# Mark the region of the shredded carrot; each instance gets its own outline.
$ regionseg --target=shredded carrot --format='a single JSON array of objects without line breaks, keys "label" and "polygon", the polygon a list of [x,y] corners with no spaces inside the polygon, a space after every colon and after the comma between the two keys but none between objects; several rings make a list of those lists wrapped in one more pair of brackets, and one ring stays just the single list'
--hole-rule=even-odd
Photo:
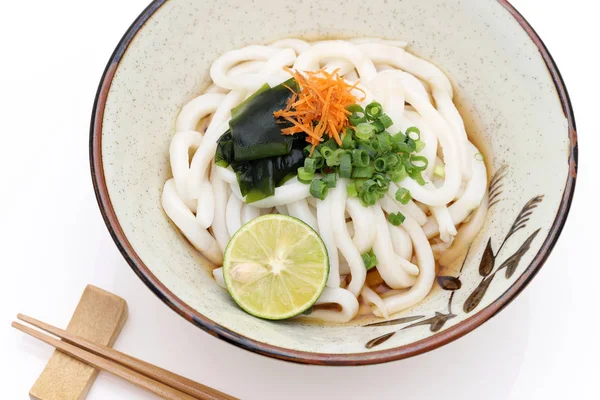
[{"label": "shredded carrot", "polygon": [[348,117],[351,113],[345,108],[364,99],[358,99],[351,91],[356,90],[361,91],[357,86],[358,82],[353,85],[346,83],[344,79],[338,75],[338,70],[330,73],[322,69],[316,72],[307,72],[301,73],[288,68],[287,71],[294,77],[301,87],[301,91],[290,97],[285,108],[274,113],[275,117],[291,123],[293,126],[282,129],[282,134],[289,135],[305,132],[307,136],[306,141],[312,145],[311,155],[318,144],[324,141],[324,134],[333,139],[341,146],[344,129],[349,126]]}]

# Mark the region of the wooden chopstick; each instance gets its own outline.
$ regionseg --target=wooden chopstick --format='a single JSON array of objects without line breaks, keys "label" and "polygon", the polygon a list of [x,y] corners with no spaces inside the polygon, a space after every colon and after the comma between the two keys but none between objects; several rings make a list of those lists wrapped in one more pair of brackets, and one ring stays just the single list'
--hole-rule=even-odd
[{"label": "wooden chopstick", "polygon": [[237,399],[224,393],[171,372],[108,347],[96,344],[85,339],[72,334],[66,331],[28,316],[18,313],[17,318],[54,335],[62,339],[66,342],[84,349],[94,354],[114,361],[160,382],[197,398],[205,400],[237,400]]},{"label": "wooden chopstick", "polygon": [[11,326],[42,341],[53,346],[59,350],[78,360],[122,378],[163,398],[169,400],[197,400],[197,398],[161,383],[110,360],[100,357],[80,348],[59,340],[29,327],[23,325],[17,322],[13,322]]},{"label": "wooden chopstick", "polygon": [[[35,330],[15,322],[12,326],[43,341],[72,356],[82,361],[112,373],[136,384],[141,379],[145,379],[146,385],[139,385],[167,399],[238,400],[226,394],[133,357],[108,347],[99,345],[48,324],[25,315],[19,314],[17,318],[63,339],[60,341]],[[120,374],[123,370],[127,370],[127,377]],[[168,397],[170,388],[175,397]],[[158,388],[161,392],[157,392],[151,388]],[[110,370],[103,366],[109,366]],[[132,376],[134,380],[128,379]]]}]

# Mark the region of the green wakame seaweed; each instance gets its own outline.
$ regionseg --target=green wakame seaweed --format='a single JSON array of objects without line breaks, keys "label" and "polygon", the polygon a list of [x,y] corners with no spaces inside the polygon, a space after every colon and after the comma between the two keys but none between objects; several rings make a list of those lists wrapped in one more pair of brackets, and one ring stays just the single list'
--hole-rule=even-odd
[{"label": "green wakame seaweed", "polygon": [[281,129],[287,126],[277,121],[273,114],[274,112],[285,108],[292,93],[288,88],[297,92],[299,88],[298,83],[293,78],[280,85],[268,89],[263,86],[260,90],[234,111],[234,116],[229,123],[233,141],[233,151],[236,162],[248,161],[286,155],[291,152],[292,148],[293,137],[281,134]]},{"label": "green wakame seaweed", "polygon": [[237,177],[238,182],[242,195],[246,197],[246,203],[251,203],[274,195],[276,187],[280,186],[292,177],[296,175],[297,169],[304,164],[305,155],[303,150],[305,143],[305,135],[297,135],[293,137],[292,150],[287,154],[281,156],[271,157],[256,160],[240,162],[235,161],[231,132],[227,131],[219,140],[215,160],[216,164],[222,167],[226,167],[231,165]]}]

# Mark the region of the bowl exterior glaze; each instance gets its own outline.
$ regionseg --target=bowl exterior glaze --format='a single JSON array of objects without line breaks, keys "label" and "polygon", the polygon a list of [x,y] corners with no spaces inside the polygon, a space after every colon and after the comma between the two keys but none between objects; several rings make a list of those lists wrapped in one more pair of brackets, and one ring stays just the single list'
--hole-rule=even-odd
[{"label": "bowl exterior glaze", "polygon": [[[577,142],[574,118],[566,88],[552,58],[535,32],[510,4],[502,0],[470,0],[451,5],[443,0],[372,1],[367,9],[362,0],[347,0],[343,9],[327,2],[289,0],[241,2],[234,0],[155,0],[135,21],[116,48],[103,75],[95,101],[91,127],[90,150],[92,177],[99,205],[111,235],[128,263],[149,288],[176,312],[209,333],[248,350],[289,361],[327,365],[362,365],[392,361],[426,352],[458,338],[476,328],[507,305],[539,271],[561,232],[572,200],[577,172]],[[176,117],[182,105],[200,93],[209,83],[208,69],[212,61],[223,52],[249,44],[264,43],[287,37],[362,37],[367,36],[408,40],[409,50],[436,63],[450,76],[456,90],[455,101],[463,114],[468,131],[486,155],[490,178],[490,208],[485,225],[466,256],[444,270],[426,301],[396,316],[392,325],[364,327],[368,320],[342,326],[324,326],[294,322],[274,323],[257,319],[242,312],[214,282],[204,260],[183,238],[161,210],[160,195],[164,183],[170,176],[168,151]]]}]

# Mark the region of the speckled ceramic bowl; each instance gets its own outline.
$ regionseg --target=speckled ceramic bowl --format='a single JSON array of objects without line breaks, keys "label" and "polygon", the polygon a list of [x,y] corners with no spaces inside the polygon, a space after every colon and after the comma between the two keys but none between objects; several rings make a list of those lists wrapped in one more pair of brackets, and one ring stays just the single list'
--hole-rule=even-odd
[{"label": "speckled ceramic bowl", "polygon": [[[538,36],[517,11],[504,0],[464,0],[456,3],[443,0],[372,0],[366,8],[364,0],[346,0],[343,5],[313,0],[203,0],[155,0],[136,20],[116,48],[102,78],[95,103],[91,131],[91,157],[92,175],[101,211],[114,240],[134,271],[167,305],[194,324],[212,334],[248,350],[289,361],[331,365],[353,365],[379,363],[408,357],[436,348],[471,331],[505,307],[539,271],[557,239],[566,218],[575,186],[577,153],[575,123],[566,89],[554,62]],[[208,86],[208,67],[220,53],[252,43],[264,43],[287,37],[345,37],[372,36],[408,40],[409,50],[438,64],[452,79],[457,93],[456,101],[464,115],[467,126],[479,145],[488,144],[487,161],[492,177],[490,184],[490,210],[484,227],[465,258],[440,273],[448,278],[440,278],[426,301],[398,316],[393,325],[365,327],[358,324],[342,326],[307,325],[296,322],[273,323],[251,317],[240,310],[216,284],[196,252],[175,229],[161,209],[160,196],[164,182],[170,177],[168,150],[179,108]]]}]

